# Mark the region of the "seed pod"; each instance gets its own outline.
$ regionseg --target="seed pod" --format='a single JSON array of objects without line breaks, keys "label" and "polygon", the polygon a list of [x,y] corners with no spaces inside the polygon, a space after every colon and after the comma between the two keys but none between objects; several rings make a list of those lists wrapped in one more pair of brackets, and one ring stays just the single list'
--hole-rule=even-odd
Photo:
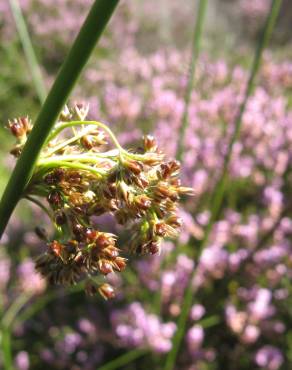
[{"label": "seed pod", "polygon": [[157,150],[157,143],[154,137],[150,135],[148,135],[143,137],[143,141],[144,147],[146,151],[153,151],[153,152]]},{"label": "seed pod", "polygon": [[48,202],[53,206],[58,207],[60,207],[62,204],[62,197],[59,191],[54,190],[52,191],[51,191],[47,197]]},{"label": "seed pod", "polygon": [[141,194],[143,195],[139,195],[134,198],[134,201],[137,206],[138,207],[142,209],[142,210],[146,210],[150,208],[151,204],[151,199],[145,195]]},{"label": "seed pod", "polygon": [[60,211],[56,213],[55,217],[55,221],[57,225],[63,225],[65,224],[67,220],[66,215],[63,211]]},{"label": "seed pod", "polygon": [[167,232],[167,226],[162,220],[161,222],[157,222],[154,226],[154,234],[160,237],[162,237],[166,236]]},{"label": "seed pod", "polygon": [[126,266],[126,259],[122,257],[119,257],[115,258],[115,259],[113,263],[114,267],[115,270],[120,271],[124,270]]},{"label": "seed pod", "polygon": [[115,297],[115,294],[114,289],[110,284],[104,283],[98,289],[99,293],[103,296],[103,298],[107,300],[107,299],[111,299]]},{"label": "seed pod", "polygon": [[62,257],[61,256],[63,249],[63,245],[59,242],[55,240],[48,245],[49,249],[53,252],[54,255],[58,257]]},{"label": "seed pod", "polygon": [[101,249],[103,249],[109,247],[113,242],[110,237],[109,237],[104,233],[100,233],[97,238],[96,241],[96,245]]},{"label": "seed pod", "polygon": [[128,160],[124,162],[124,166],[129,170],[136,175],[139,175],[143,169],[143,165],[140,162],[132,160]]},{"label": "seed pod", "polygon": [[95,145],[95,141],[94,136],[90,135],[87,135],[83,136],[80,140],[80,141],[83,147],[89,150],[92,149]]},{"label": "seed pod", "polygon": [[96,240],[98,233],[97,231],[89,228],[86,228],[84,233],[88,243],[92,243]]},{"label": "seed pod", "polygon": [[149,253],[153,255],[159,253],[160,253],[160,246],[158,242],[151,241],[151,242],[147,244],[147,247],[146,247]]},{"label": "seed pod", "polygon": [[113,272],[112,266],[110,262],[108,260],[104,259],[100,259],[98,262],[98,268],[100,272],[104,275],[106,275],[112,272]]},{"label": "seed pod", "polygon": [[112,246],[110,246],[102,250],[102,253],[106,256],[110,258],[115,258],[119,256],[119,251],[116,247]]}]

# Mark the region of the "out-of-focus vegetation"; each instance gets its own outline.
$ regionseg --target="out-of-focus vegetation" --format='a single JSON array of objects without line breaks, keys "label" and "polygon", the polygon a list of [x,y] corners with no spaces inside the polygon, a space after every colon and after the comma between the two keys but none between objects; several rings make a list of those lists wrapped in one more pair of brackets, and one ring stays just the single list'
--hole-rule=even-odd
[{"label": "out-of-focus vegetation", "polygon": [[[244,114],[239,138],[235,144],[228,171],[228,177],[222,207],[199,259],[197,255],[212,208],[210,201],[218,183],[229,141],[234,129],[233,124],[243,97],[253,54],[271,4],[269,0],[219,0],[208,2],[199,59],[197,63],[189,109],[182,167],[184,181],[196,191],[195,200],[186,200],[181,210],[184,226],[177,242],[169,241],[164,244],[160,257],[131,257],[131,262],[122,277],[114,275],[109,278],[119,293],[114,300],[105,302],[99,297],[86,297],[80,285],[69,289],[49,287],[34,270],[33,258],[45,248],[33,231],[36,226],[50,226],[41,211],[22,200],[1,241],[0,259],[1,367],[21,369],[96,369],[104,365],[104,369],[163,369],[166,355],[171,349],[187,286],[193,285],[193,299],[176,365],[177,369],[195,370],[216,369],[245,370],[261,368],[271,370],[288,369],[292,362],[292,313],[291,309],[292,243],[291,165],[292,161],[292,80],[291,39],[292,5],[290,0],[283,1],[278,21]],[[153,133],[170,157],[175,156],[180,126],[183,118],[191,48],[198,2],[167,0],[129,1],[121,3],[72,96],[72,101],[89,101],[91,118],[108,122],[125,146],[130,147],[145,133]],[[0,188],[1,194],[13,166],[13,158],[8,154],[13,141],[5,127],[9,118],[27,115],[34,119],[41,106],[31,76],[31,67],[25,58],[9,5],[9,1],[0,0],[0,113],[1,167]],[[51,84],[93,0],[19,0],[47,89]],[[97,224],[108,230],[117,230],[111,219],[97,219]]]}]

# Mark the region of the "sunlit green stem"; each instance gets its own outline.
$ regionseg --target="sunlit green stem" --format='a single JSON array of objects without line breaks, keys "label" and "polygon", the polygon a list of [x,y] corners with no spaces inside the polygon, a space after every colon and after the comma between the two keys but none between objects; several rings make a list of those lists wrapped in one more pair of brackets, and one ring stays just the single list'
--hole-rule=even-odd
[{"label": "sunlit green stem", "polygon": [[202,30],[205,17],[208,0],[200,0],[198,7],[198,12],[195,25],[192,49],[191,59],[188,78],[186,91],[185,96],[185,104],[182,122],[179,132],[178,140],[177,153],[177,159],[181,161],[183,156],[184,148],[184,142],[186,130],[188,125],[189,107],[191,100],[191,96],[194,83],[194,79],[196,63],[199,55],[202,35]]},{"label": "sunlit green stem", "polygon": [[42,171],[45,167],[45,169],[56,168],[64,167],[67,168],[72,168],[76,170],[84,170],[92,173],[97,176],[101,178],[105,173],[104,171],[96,169],[96,168],[79,163],[73,163],[69,161],[57,160],[58,161],[49,158],[42,161],[40,165],[39,164],[36,170],[36,174],[39,170]]},{"label": "sunlit green stem", "polygon": [[29,34],[21,8],[18,0],[9,0],[10,6],[18,33],[23,49],[31,74],[32,78],[40,103],[43,103],[47,95],[45,86],[40,68],[37,59],[31,40]]},{"label": "sunlit green stem", "polygon": [[0,239],[3,233],[11,215],[18,202],[23,195],[24,190],[33,174],[35,165],[44,144],[58,118],[61,111],[68,99],[70,94],[78,79],[95,46],[112,14],[118,4],[119,0],[96,0],[93,4],[89,13],[67,57],[64,62],[56,79],[37,118],[31,133],[7,185],[1,200],[0,207]]},{"label": "sunlit green stem", "polygon": [[113,133],[109,128],[108,126],[100,122],[96,121],[72,121],[70,122],[60,123],[48,138],[48,141],[50,141],[57,136],[60,132],[69,127],[80,126],[87,125],[91,125],[96,126],[102,129],[106,132],[108,133],[116,147],[122,152],[126,151],[121,147],[116,137]]}]

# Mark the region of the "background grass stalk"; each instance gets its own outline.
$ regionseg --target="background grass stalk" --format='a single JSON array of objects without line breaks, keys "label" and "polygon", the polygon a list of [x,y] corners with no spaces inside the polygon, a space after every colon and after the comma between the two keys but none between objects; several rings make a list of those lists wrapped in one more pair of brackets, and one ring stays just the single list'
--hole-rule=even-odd
[{"label": "background grass stalk", "polygon": [[235,119],[235,125],[234,132],[229,143],[226,156],[225,155],[221,176],[213,194],[210,201],[211,209],[211,219],[208,225],[205,237],[207,239],[213,224],[217,218],[220,212],[224,196],[226,183],[228,176],[228,168],[232,154],[234,144],[238,139],[242,122],[243,115],[249,98],[254,91],[256,77],[261,65],[263,50],[266,48],[271,36],[273,30],[281,7],[282,0],[273,0],[268,16],[266,20],[263,32],[256,49],[255,56],[253,61],[249,78],[246,88],[243,100],[241,104],[237,115]]},{"label": "background grass stalk", "polygon": [[38,98],[41,104],[44,103],[47,94],[46,89],[42,75],[33,46],[31,41],[26,23],[18,0],[9,0],[9,3],[11,10],[22,46],[32,78]]},{"label": "background grass stalk", "polygon": [[[276,20],[280,9],[282,0],[273,0],[269,13],[266,20],[262,35],[258,43],[255,54],[253,63],[251,69],[250,76],[247,85],[244,99],[239,109],[235,122],[235,129],[229,144],[227,154],[225,157],[224,164],[221,177],[215,191],[213,199],[211,201],[211,218],[208,224],[204,238],[201,243],[197,256],[197,260],[201,254],[206,243],[211,229],[217,216],[223,200],[225,183],[227,175],[228,166],[231,158],[233,146],[239,135],[243,116],[249,97],[252,93],[255,85],[255,79],[260,67],[263,51],[267,45],[275,25]],[[193,288],[192,284],[196,271],[194,271],[192,275],[184,296],[184,300],[180,316],[178,321],[177,330],[174,336],[172,349],[168,354],[165,365],[164,370],[172,370],[174,367],[180,346],[185,333],[188,315],[193,301],[193,297],[196,289]]]},{"label": "background grass stalk", "polygon": [[120,0],[96,0],[93,5],[72,47],[60,70],[58,75],[40,112],[37,118],[32,131],[7,185],[1,200],[0,207],[0,239],[3,233],[11,215],[15,207],[20,199],[27,184],[32,174],[33,169],[43,145],[68,98],[82,71],[103,31],[119,1]]},{"label": "background grass stalk", "polygon": [[203,23],[204,23],[206,11],[208,0],[200,0],[198,7],[198,11],[196,19],[193,37],[193,42],[192,46],[191,59],[189,68],[187,85],[185,94],[184,103],[185,101],[182,123],[180,127],[178,139],[177,154],[177,159],[181,161],[183,156],[184,148],[184,143],[185,135],[188,124],[188,120],[189,106],[191,101],[191,97],[194,81],[195,69],[200,50],[202,34]]}]

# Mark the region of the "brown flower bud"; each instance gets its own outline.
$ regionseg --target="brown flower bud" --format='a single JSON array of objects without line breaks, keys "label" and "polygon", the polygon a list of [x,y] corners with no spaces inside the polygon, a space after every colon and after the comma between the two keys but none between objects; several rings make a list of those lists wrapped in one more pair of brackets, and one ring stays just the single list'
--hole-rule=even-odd
[{"label": "brown flower bud", "polygon": [[59,191],[53,190],[52,193],[51,191],[47,197],[48,202],[52,205],[56,207],[60,207],[62,204],[62,197]]},{"label": "brown flower bud", "polygon": [[113,241],[108,235],[104,233],[100,233],[97,238],[96,241],[96,245],[101,249],[103,249],[109,246],[113,243]]},{"label": "brown flower bud", "polygon": [[55,240],[48,245],[49,248],[53,253],[54,254],[58,257],[62,257],[61,256],[63,249],[63,245],[59,242]]},{"label": "brown flower bud", "polygon": [[57,225],[63,225],[65,224],[67,220],[66,215],[63,211],[59,211],[61,212],[57,212],[55,216],[55,221]]},{"label": "brown flower bud", "polygon": [[108,260],[104,259],[100,259],[98,262],[98,268],[100,272],[104,275],[106,275],[112,272],[113,272],[112,266],[110,262]]},{"label": "brown flower bud", "polygon": [[116,247],[110,246],[102,250],[102,253],[106,256],[110,258],[115,258],[119,256],[119,251]]},{"label": "brown flower bud", "polygon": [[141,194],[143,195],[139,195],[134,198],[134,201],[137,206],[143,210],[146,210],[150,208],[151,206],[151,199],[145,195]]},{"label": "brown flower bud", "polygon": [[98,289],[99,293],[103,296],[103,298],[107,300],[107,299],[111,299],[115,297],[115,294],[114,289],[110,284],[104,283]]},{"label": "brown flower bud", "polygon": [[157,222],[154,226],[154,231],[155,235],[162,237],[166,236],[167,232],[167,225],[163,222]]},{"label": "brown flower bud", "polygon": [[133,173],[136,175],[139,175],[143,169],[143,165],[140,162],[132,160],[127,160],[122,164]]},{"label": "brown flower bud", "polygon": [[120,271],[124,270],[126,266],[126,259],[122,257],[119,257],[115,258],[115,259],[113,263],[114,267],[115,270]]},{"label": "brown flower bud", "polygon": [[96,240],[98,233],[97,231],[89,228],[86,228],[84,231],[85,236],[87,240],[87,242],[92,243]]},{"label": "brown flower bud", "polygon": [[154,137],[150,135],[148,135],[143,137],[143,144],[146,151],[153,151],[153,152],[157,150],[157,143]]}]

